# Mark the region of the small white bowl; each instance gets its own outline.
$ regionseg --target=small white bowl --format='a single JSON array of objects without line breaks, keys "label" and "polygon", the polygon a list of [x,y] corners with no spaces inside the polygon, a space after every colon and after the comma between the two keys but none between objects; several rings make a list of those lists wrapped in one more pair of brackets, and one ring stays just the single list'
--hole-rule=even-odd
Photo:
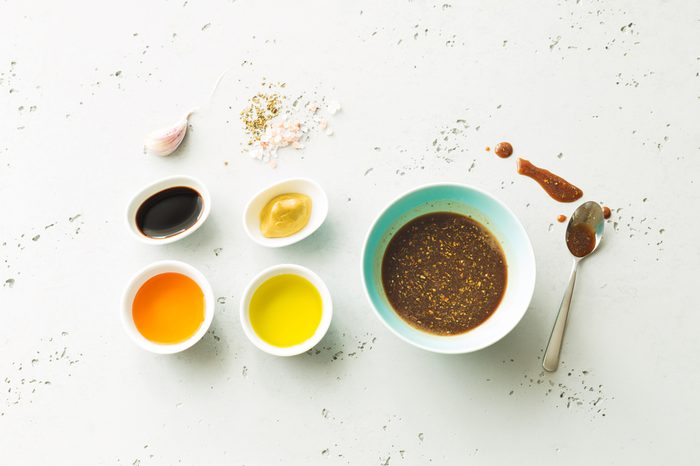
[{"label": "small white bowl", "polygon": [[[151,352],[159,354],[174,354],[188,349],[200,340],[207,332],[212,322],[215,308],[213,291],[208,281],[203,274],[191,265],[179,261],[167,260],[152,263],[137,273],[130,281],[123,295],[121,316],[124,329],[131,339],[140,347]],[[183,342],[172,344],[163,344],[150,341],[139,332],[133,320],[132,305],[137,292],[146,281],[157,275],[170,272],[179,273],[193,279],[203,292],[205,304],[205,311],[204,320],[193,336]]]},{"label": "small white bowl", "polygon": [[[162,245],[172,243],[188,236],[196,231],[207,219],[211,210],[211,198],[207,189],[203,183],[197,179],[189,176],[180,175],[163,178],[157,181],[144,188],[135,195],[128,204],[126,215],[127,223],[129,229],[139,241],[146,243]],[[181,232],[164,238],[155,238],[144,235],[138,227],[136,220],[136,215],[139,208],[147,199],[157,193],[173,187],[188,187],[198,192],[202,199],[202,210],[197,220],[192,226]]]},{"label": "small white bowl", "polygon": [[[321,278],[309,269],[299,265],[291,264],[281,264],[265,269],[254,278],[246,288],[241,300],[240,311],[240,319],[244,332],[250,341],[258,348],[267,353],[278,356],[292,356],[304,353],[319,343],[328,330],[331,322],[333,310],[330,292]],[[251,325],[250,319],[249,306],[253,295],[260,285],[270,278],[281,274],[293,274],[304,278],[311,282],[320,293],[322,301],[322,313],[321,320],[314,334],[307,340],[299,344],[288,347],[277,347],[266,342],[259,337]]]},{"label": "small white bowl", "polygon": [[[243,222],[246,233],[252,240],[261,245],[272,248],[287,246],[300,241],[315,232],[326,219],[328,211],[328,199],[324,190],[315,182],[309,179],[301,178],[289,179],[271,185],[254,195],[245,208],[243,216]],[[276,196],[288,193],[300,193],[309,196],[312,202],[311,216],[307,225],[300,231],[290,236],[281,238],[265,238],[260,231],[260,214],[265,205]]]}]

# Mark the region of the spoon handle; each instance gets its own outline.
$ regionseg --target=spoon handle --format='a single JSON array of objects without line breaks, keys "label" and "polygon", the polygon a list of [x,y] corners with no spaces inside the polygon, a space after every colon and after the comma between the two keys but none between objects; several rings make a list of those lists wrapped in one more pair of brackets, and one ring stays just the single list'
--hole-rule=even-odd
[{"label": "spoon handle", "polygon": [[547,371],[552,372],[557,370],[559,363],[560,353],[562,345],[570,306],[572,299],[576,279],[578,260],[575,260],[564,296],[545,351],[542,366]]}]

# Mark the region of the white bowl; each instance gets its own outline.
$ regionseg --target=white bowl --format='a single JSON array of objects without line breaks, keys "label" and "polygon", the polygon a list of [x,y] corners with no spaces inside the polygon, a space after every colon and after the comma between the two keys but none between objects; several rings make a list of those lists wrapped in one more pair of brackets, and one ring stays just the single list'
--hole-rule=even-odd
[{"label": "white bowl", "polygon": [[[265,269],[252,280],[246,288],[241,300],[240,311],[240,319],[245,334],[254,345],[263,351],[276,356],[293,356],[306,352],[317,344],[328,331],[332,317],[333,310],[330,292],[321,278],[309,269],[302,266],[291,264],[281,264]],[[281,274],[292,274],[300,276],[310,281],[320,293],[322,301],[322,315],[321,320],[313,336],[301,343],[290,347],[277,347],[266,342],[259,337],[253,328],[250,321],[249,306],[253,295],[260,285],[270,278]]]},{"label": "white bowl", "polygon": [[[254,195],[245,208],[243,216],[243,222],[245,230],[249,237],[258,244],[272,248],[281,247],[293,244],[307,237],[317,230],[326,219],[328,211],[328,201],[325,191],[315,182],[309,179],[301,178],[289,179],[271,185]],[[307,225],[300,231],[290,236],[281,238],[265,238],[260,231],[260,214],[265,205],[276,196],[287,193],[300,193],[309,196],[312,202],[311,216]]]},{"label": "white bowl", "polygon": [[[153,183],[144,188],[135,195],[128,204],[126,217],[129,230],[133,233],[136,238],[142,242],[149,244],[158,244],[160,245],[172,243],[188,236],[195,232],[207,219],[211,210],[211,198],[207,189],[203,183],[197,179],[192,177],[181,175],[163,178]],[[164,238],[154,238],[144,235],[139,229],[136,222],[136,215],[139,208],[146,200],[155,194],[162,191],[174,187],[188,187],[198,192],[202,199],[202,210],[197,220],[192,226],[181,232]]]},{"label": "white bowl", "polygon": [[[215,308],[213,291],[208,281],[203,274],[191,265],[179,261],[167,260],[152,263],[137,273],[130,281],[123,295],[122,302],[122,323],[127,334],[140,347],[151,352],[161,354],[171,354],[180,352],[189,348],[199,341],[207,332],[212,322]],[[170,272],[179,273],[193,279],[203,292],[205,304],[205,311],[204,320],[193,336],[183,342],[172,344],[163,344],[150,341],[139,332],[133,320],[132,305],[137,292],[146,281],[157,275]]]}]

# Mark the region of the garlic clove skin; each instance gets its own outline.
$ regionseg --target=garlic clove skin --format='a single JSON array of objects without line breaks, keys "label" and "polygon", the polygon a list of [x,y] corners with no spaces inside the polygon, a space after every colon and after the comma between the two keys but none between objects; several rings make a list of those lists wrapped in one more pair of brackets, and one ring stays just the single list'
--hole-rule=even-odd
[{"label": "garlic clove skin", "polygon": [[192,112],[189,112],[186,116],[170,127],[157,130],[151,133],[146,137],[145,144],[146,151],[151,154],[161,156],[167,156],[173,153],[181,144],[186,134],[188,126],[188,120]]}]

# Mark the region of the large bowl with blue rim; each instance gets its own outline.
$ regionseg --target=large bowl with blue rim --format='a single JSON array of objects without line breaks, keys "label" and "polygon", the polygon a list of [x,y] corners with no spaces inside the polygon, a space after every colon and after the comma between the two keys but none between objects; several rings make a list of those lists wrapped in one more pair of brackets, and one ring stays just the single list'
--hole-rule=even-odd
[{"label": "large bowl with blue rim", "polygon": [[[503,203],[485,191],[463,184],[441,183],[421,186],[402,195],[389,204],[379,215],[369,230],[364,247],[362,259],[362,275],[366,294],[377,317],[396,335],[405,341],[420,348],[434,352],[455,354],[472,352],[486,347],[502,339],[518,324],[527,310],[534,291],[536,272],[535,258],[530,240],[524,228],[513,212]],[[389,302],[383,288],[381,276],[382,262],[386,248],[395,233],[406,223],[419,216],[434,212],[453,212],[465,215],[485,226],[497,240],[505,255],[507,266],[507,283],[503,298],[494,313],[484,322],[475,328],[459,335],[449,336],[431,334],[411,326],[396,313]]]}]

